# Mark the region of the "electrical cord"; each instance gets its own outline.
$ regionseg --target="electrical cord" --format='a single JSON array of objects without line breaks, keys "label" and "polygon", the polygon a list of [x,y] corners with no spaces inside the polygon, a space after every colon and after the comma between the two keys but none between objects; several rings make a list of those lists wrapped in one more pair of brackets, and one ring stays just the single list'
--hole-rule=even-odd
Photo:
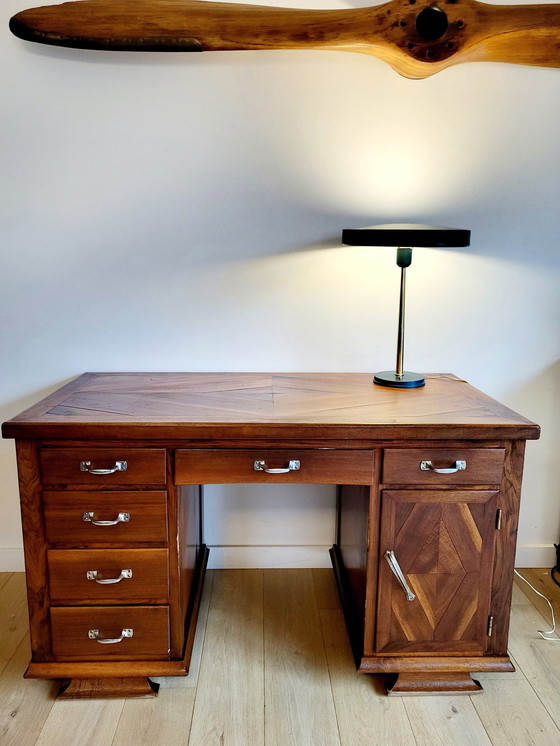
[{"label": "electrical cord", "polygon": [[[553,642],[560,642],[560,638],[556,630],[556,624],[554,610],[552,603],[546,596],[541,593],[516,570],[514,570],[515,574],[529,586],[535,593],[546,601],[550,609],[552,622],[552,629],[544,631],[537,630],[542,638],[545,640]],[[551,637],[548,635],[555,635],[555,637]]]}]

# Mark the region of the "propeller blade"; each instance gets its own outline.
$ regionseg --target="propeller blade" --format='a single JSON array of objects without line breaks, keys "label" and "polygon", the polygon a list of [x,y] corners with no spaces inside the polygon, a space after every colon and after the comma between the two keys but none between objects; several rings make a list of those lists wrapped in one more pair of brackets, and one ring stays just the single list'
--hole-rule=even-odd
[{"label": "propeller blade", "polygon": [[491,5],[473,0],[395,0],[367,8],[332,10],[298,9],[195,0],[83,0],[21,11],[10,20],[10,28],[15,35],[25,40],[72,48],[136,51],[213,51],[281,49],[325,49],[366,53],[383,60],[406,78],[424,78],[459,62],[494,61],[560,68],[560,5]]}]

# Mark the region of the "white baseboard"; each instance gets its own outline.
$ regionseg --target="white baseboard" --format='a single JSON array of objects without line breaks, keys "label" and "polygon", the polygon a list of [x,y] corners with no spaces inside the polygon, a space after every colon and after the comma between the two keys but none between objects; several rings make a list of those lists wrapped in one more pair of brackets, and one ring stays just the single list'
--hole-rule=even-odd
[{"label": "white baseboard", "polygon": [[553,544],[525,544],[523,545],[518,545],[516,553],[515,566],[519,568],[553,568],[556,564],[556,551]]},{"label": "white baseboard", "polygon": [[332,567],[329,553],[330,545],[327,546],[210,546],[209,562],[208,569],[288,568],[328,568]]},{"label": "white baseboard", "polygon": [[13,548],[7,549],[0,549],[0,572],[24,572],[24,554],[22,548]]}]

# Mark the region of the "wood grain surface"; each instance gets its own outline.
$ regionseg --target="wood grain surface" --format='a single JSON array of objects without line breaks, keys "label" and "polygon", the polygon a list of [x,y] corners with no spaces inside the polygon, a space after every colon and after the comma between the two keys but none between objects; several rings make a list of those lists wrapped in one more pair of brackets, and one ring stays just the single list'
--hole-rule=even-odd
[{"label": "wood grain surface", "polygon": [[190,0],[84,0],[22,11],[11,19],[10,28],[14,34],[25,40],[66,47],[134,51],[177,51],[190,52],[236,50],[321,49],[366,53],[385,61],[399,73],[410,78],[424,78],[459,62],[494,61],[554,67],[560,67],[560,5],[491,5],[473,0],[395,0],[372,7],[335,10],[312,10]]}]

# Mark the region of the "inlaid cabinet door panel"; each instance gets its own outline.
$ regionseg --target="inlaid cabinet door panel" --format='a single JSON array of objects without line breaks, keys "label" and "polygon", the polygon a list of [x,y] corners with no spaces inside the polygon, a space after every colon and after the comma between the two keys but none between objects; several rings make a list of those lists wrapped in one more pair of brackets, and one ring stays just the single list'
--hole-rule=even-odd
[{"label": "inlaid cabinet door panel", "polygon": [[[382,497],[376,649],[378,653],[436,653],[482,655],[487,646],[497,501],[498,491],[466,490],[444,490],[436,491],[405,490],[384,492]],[[402,579],[412,594],[408,594],[387,560],[386,552],[393,552],[402,573]]]}]

